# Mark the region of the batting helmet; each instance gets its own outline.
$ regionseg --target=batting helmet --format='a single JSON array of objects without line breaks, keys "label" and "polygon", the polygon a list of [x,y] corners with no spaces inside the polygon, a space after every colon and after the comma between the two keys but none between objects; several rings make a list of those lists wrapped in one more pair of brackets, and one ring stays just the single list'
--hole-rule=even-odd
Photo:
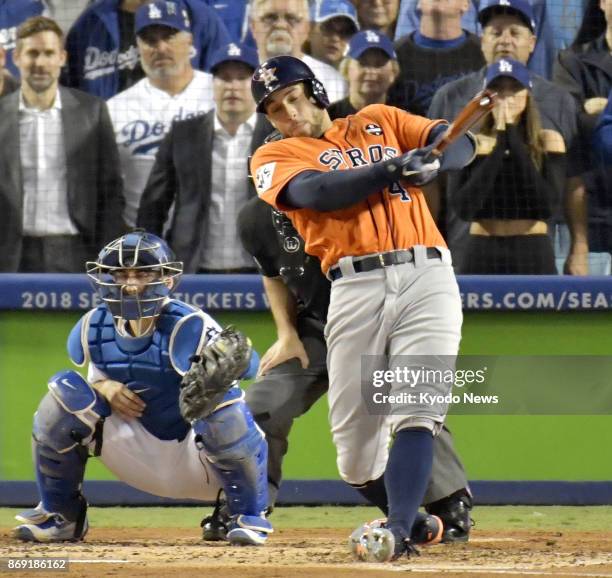
[{"label": "batting helmet", "polygon": [[[86,264],[88,275],[94,287],[113,315],[117,329],[122,334],[126,335],[123,320],[138,320],[155,317],[160,313],[165,300],[177,285],[183,269],[183,264],[176,260],[172,251],[163,239],[144,231],[138,230],[127,234],[109,243],[100,251],[97,260]],[[133,271],[145,278],[135,285],[122,277],[120,273],[127,270]]]},{"label": "batting helmet", "polygon": [[255,71],[252,78],[251,88],[252,94],[257,106],[257,112],[265,113],[265,100],[277,91],[291,85],[303,82],[309,87],[312,96],[321,108],[327,108],[330,103],[324,86],[315,76],[311,69],[300,59],[287,55],[283,55],[270,58],[260,65]]}]

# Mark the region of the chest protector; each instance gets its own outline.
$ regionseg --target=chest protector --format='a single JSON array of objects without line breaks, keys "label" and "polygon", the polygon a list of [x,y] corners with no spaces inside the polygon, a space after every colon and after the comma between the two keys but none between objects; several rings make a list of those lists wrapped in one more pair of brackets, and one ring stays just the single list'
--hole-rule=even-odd
[{"label": "chest protector", "polygon": [[[158,319],[155,330],[151,335],[138,338],[125,338],[117,333],[110,311],[103,305],[92,311],[84,317],[70,335],[68,347],[74,362],[82,366],[89,360],[110,379],[123,383],[147,404],[140,420],[144,427],[157,438],[164,440],[183,439],[191,426],[180,415],[178,403],[180,382],[189,365],[189,357],[199,350],[201,344],[218,332],[220,328],[213,320],[202,312],[181,302],[170,301],[164,307]],[[80,347],[74,342],[80,332]]]}]

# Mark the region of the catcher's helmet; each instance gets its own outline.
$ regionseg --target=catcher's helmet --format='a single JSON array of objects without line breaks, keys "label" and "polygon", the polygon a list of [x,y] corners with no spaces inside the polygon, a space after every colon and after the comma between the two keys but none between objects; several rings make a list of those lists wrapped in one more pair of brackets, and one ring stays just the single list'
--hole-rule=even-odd
[{"label": "catcher's helmet", "polygon": [[275,92],[288,86],[302,82],[309,87],[311,95],[319,106],[324,109],[328,107],[330,103],[324,86],[315,76],[311,69],[301,60],[292,56],[284,55],[270,58],[260,65],[255,71],[252,78],[251,87],[252,94],[257,106],[257,112],[265,113],[265,100]]},{"label": "catcher's helmet", "polygon": [[[163,239],[144,231],[138,230],[127,234],[109,243],[100,251],[97,260],[86,264],[87,274],[93,283],[94,287],[113,315],[117,330],[126,337],[124,320],[140,320],[157,316],[161,311],[165,300],[177,285],[183,270],[183,263],[176,260],[172,251]],[[143,274],[148,273],[153,274],[138,286],[132,285],[119,277],[120,272],[128,270]],[[152,323],[147,332],[154,330]],[[143,332],[135,336],[143,336]]]}]

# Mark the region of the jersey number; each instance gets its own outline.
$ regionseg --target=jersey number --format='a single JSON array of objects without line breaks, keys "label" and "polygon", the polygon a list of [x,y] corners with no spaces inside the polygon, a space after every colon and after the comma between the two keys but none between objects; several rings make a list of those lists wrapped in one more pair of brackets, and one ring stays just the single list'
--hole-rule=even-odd
[{"label": "jersey number", "polygon": [[404,189],[400,183],[394,182],[390,188],[390,194],[395,195],[401,195],[401,202],[407,202],[411,201],[410,195],[406,189]]}]

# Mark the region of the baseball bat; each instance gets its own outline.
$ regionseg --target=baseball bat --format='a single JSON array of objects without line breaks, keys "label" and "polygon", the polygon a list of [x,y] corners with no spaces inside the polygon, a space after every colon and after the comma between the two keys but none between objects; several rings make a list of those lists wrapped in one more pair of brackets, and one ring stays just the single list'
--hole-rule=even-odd
[{"label": "baseball bat", "polygon": [[471,99],[457,115],[453,122],[447,128],[435,141],[432,149],[427,158],[432,157],[439,157],[447,147],[461,137],[472,127],[492,110],[495,105],[498,94],[490,90],[483,90]]},{"label": "baseball bat", "polygon": [[[440,157],[445,149],[468,131],[472,127],[492,110],[495,105],[497,97],[497,93],[485,89],[472,98],[457,115],[455,119],[442,134],[438,136],[434,142],[432,149],[423,159],[423,163],[432,162],[435,158]],[[404,171],[402,176],[407,177],[418,173],[421,171]]]}]

